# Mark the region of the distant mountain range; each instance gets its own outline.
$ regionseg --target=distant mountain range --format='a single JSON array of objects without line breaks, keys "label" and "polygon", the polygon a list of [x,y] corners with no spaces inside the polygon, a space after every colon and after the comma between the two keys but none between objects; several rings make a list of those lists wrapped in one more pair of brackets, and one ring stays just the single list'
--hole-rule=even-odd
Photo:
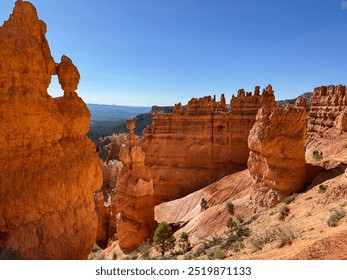
[{"label": "distant mountain range", "polygon": [[110,105],[90,104],[86,104],[91,114],[90,130],[87,135],[90,139],[95,140],[104,135],[111,135],[112,133],[123,132],[128,132],[125,126],[125,122],[127,119],[134,118],[138,115],[151,112],[151,107],[131,106]]},{"label": "distant mountain range", "polygon": [[91,117],[92,121],[99,120],[113,120],[113,121],[122,119],[126,119],[131,118],[139,114],[149,112],[151,111],[151,107],[131,106],[109,105],[91,104],[87,104],[87,106],[91,113]]}]

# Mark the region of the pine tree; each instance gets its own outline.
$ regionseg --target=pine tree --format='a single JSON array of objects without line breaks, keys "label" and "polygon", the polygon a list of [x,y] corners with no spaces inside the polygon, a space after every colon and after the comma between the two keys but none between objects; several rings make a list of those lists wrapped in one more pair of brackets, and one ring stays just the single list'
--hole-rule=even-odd
[{"label": "pine tree", "polygon": [[161,252],[162,256],[164,256],[167,251],[172,249],[174,248],[176,239],[173,235],[172,229],[168,224],[167,222],[161,222],[158,226],[155,232],[153,240],[157,250]]},{"label": "pine tree", "polygon": [[182,232],[178,241],[179,241],[179,247],[184,251],[182,252],[187,252],[189,249],[191,245],[191,243],[189,241],[189,237],[188,233],[184,232]]}]

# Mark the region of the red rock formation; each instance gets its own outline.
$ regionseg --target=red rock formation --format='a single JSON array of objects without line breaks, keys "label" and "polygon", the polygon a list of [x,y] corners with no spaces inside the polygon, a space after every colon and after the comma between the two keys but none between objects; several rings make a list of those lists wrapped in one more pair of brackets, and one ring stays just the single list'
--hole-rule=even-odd
[{"label": "red rock formation", "polygon": [[156,225],[154,218],[154,197],[153,180],[145,165],[145,154],[142,150],[134,134],[135,120],[129,120],[126,125],[130,132],[126,145],[122,145],[119,156],[122,162],[122,166],[119,172],[116,187],[117,213],[117,234],[120,246],[124,250],[132,250],[151,237],[155,229]]},{"label": "red rock formation", "polygon": [[[77,69],[69,58],[63,56],[60,64],[56,65],[51,55],[45,35],[46,31],[45,23],[39,20],[34,6],[28,2],[17,1],[13,13],[0,29],[0,119],[1,123],[0,140],[0,245],[16,250],[25,258],[32,259],[81,259],[87,257],[95,240],[97,223],[93,202],[92,192],[101,185],[102,179],[99,160],[95,152],[95,146],[85,135],[89,128],[90,114],[85,104],[74,91],[77,87],[79,76]],[[58,73],[65,96],[55,99],[49,96],[47,91],[52,75]]]},{"label": "red rock formation", "polygon": [[108,162],[102,162],[103,184],[102,188],[94,192],[95,211],[96,211],[98,218],[98,227],[97,232],[96,243],[103,247],[107,245],[109,240],[113,238],[114,235],[117,231],[117,221],[116,216],[117,212],[116,193],[116,183],[118,175],[119,170],[121,166],[121,162],[116,160],[112,160]]},{"label": "red rock formation", "polygon": [[288,104],[284,109],[279,109],[271,110],[271,108],[265,107],[261,108],[257,114],[256,121],[250,133],[248,141],[249,147],[251,151],[248,160],[248,168],[250,173],[256,180],[258,184],[258,189],[260,192],[267,193],[269,206],[276,203],[276,196],[271,195],[271,191],[277,192],[280,197],[285,196],[301,191],[305,181],[306,172],[305,151],[306,119],[306,112],[305,99],[297,100],[297,106],[293,107]]},{"label": "red rock formation", "polygon": [[332,86],[324,86],[315,88],[312,96],[311,97],[311,108],[309,114],[309,123],[308,127],[309,139],[313,139],[314,137],[321,136],[330,128],[335,128],[341,131],[347,131],[346,122],[346,113],[347,103],[346,86],[339,85],[337,86],[330,85]]},{"label": "red rock formation", "polygon": [[[332,168],[337,166],[342,162],[347,162],[346,159],[347,151],[345,148],[347,144],[347,103],[346,86],[339,85],[337,86],[324,86],[316,88],[311,98],[312,105],[310,109],[308,121],[308,131],[306,141],[306,161],[314,165],[318,165],[327,168]],[[318,160],[312,156],[314,151],[319,151],[322,155],[322,159]]]},{"label": "red rock formation", "polygon": [[259,87],[257,87],[253,96],[250,93],[246,94],[240,89],[238,96],[231,99],[230,112],[226,111],[225,99],[223,94],[220,102],[216,102],[215,98],[207,97],[198,99],[194,98],[190,100],[185,111],[181,104],[176,104],[172,114],[153,114],[153,124],[144,130],[144,138],[141,143],[141,147],[146,155],[146,165],[153,177],[156,204],[182,197],[207,185],[229,174],[246,168],[249,151],[247,141],[249,133],[255,121],[255,117],[259,108],[265,105],[272,107],[276,106],[271,85],[264,90],[262,95],[259,94]]},{"label": "red rock formation", "polygon": [[150,237],[154,230],[154,205],[167,200],[172,200],[193,192],[231,173],[246,168],[249,151],[247,141],[249,133],[255,121],[255,117],[259,108],[265,105],[271,108],[276,106],[271,86],[268,86],[260,96],[258,87],[256,88],[254,96],[241,90],[238,96],[232,99],[230,112],[226,111],[225,98],[223,94],[220,102],[216,102],[215,98],[207,97],[191,99],[185,111],[180,103],[175,105],[171,114],[153,114],[153,124],[145,129],[142,141],[136,139],[134,133],[135,123],[132,119],[127,122],[127,126],[130,130],[129,139],[126,146],[121,146],[120,157],[123,164],[117,182],[117,210],[119,214],[119,220],[117,224],[118,236],[120,244],[123,249],[133,249]]}]

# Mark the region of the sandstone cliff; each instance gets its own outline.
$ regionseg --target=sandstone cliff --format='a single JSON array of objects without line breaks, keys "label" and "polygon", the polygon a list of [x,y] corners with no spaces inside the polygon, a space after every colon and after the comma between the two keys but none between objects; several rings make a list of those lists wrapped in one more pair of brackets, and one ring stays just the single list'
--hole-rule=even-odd
[{"label": "sandstone cliff", "polygon": [[347,131],[346,122],[346,111],[347,105],[346,86],[341,85],[335,86],[332,85],[328,86],[323,86],[315,88],[312,96],[311,97],[311,108],[309,114],[309,123],[308,130],[309,134],[316,134],[321,135],[330,128],[335,128],[341,131]]},{"label": "sandstone cliff", "polygon": [[[249,151],[247,141],[249,133],[254,123],[258,109],[263,106],[276,107],[272,87],[268,86],[261,95],[257,86],[254,95],[240,90],[237,97],[233,96],[230,106],[230,112],[227,112],[224,94],[219,102],[209,96],[198,99],[192,98],[185,109],[180,103],[176,104],[171,113],[167,114],[154,113],[152,125],[145,128],[143,139],[136,139],[134,132],[135,126],[135,120],[129,120],[127,124],[130,131],[126,144],[121,147],[119,156],[123,166],[119,172],[116,186],[117,208],[118,215],[117,232],[119,243],[122,249],[134,249],[153,234],[155,224],[154,219],[154,206],[164,201],[172,200],[193,192],[227,175],[246,168]],[[133,238],[128,238],[129,234]]]},{"label": "sandstone cliff", "polygon": [[261,95],[257,86],[254,95],[240,90],[237,97],[233,97],[230,104],[230,111],[227,112],[224,94],[219,102],[210,96],[198,99],[194,98],[190,100],[186,109],[180,104],[175,105],[171,114],[153,114],[153,124],[144,130],[144,137],[140,145],[146,156],[146,165],[153,177],[155,200],[156,204],[181,197],[193,192],[229,174],[246,168],[249,151],[247,141],[249,133],[254,123],[258,109],[265,105],[272,107],[276,106],[274,95],[272,87],[268,86]]},{"label": "sandstone cliff", "polygon": [[301,191],[306,180],[305,144],[306,128],[306,108],[304,99],[299,99],[295,107],[288,105],[283,109],[279,109],[271,110],[271,108],[265,107],[261,108],[257,115],[256,121],[250,133],[248,140],[249,147],[251,150],[248,161],[248,168],[251,175],[255,178],[258,185],[257,187],[260,192],[266,193],[274,191],[278,194],[267,201],[270,205],[276,204],[276,196],[283,197]]},{"label": "sandstone cliff", "polygon": [[[60,64],[54,62],[45,36],[46,24],[38,18],[36,10],[29,2],[17,1],[13,13],[0,29],[0,120],[1,124],[0,139],[0,164],[2,172],[0,174],[0,247],[8,247],[19,252],[22,257],[32,259],[79,259],[86,258],[95,240],[97,222],[93,202],[92,191],[100,187],[102,178],[99,161],[95,152],[95,146],[85,135],[89,128],[90,114],[85,104],[75,93],[79,80],[79,74],[69,57],[63,56]],[[47,90],[53,74],[58,74],[59,81],[64,91],[64,97],[53,99],[48,95]]]},{"label": "sandstone cliff", "polygon": [[[314,165],[318,165],[327,168],[335,167],[341,163],[347,163],[347,133],[346,135],[347,127],[347,103],[346,86],[342,85],[334,86],[324,86],[315,88],[313,95],[311,97],[311,107],[308,120],[308,130],[306,142],[306,161]],[[320,158],[314,157],[313,154],[316,150],[323,155]]]}]

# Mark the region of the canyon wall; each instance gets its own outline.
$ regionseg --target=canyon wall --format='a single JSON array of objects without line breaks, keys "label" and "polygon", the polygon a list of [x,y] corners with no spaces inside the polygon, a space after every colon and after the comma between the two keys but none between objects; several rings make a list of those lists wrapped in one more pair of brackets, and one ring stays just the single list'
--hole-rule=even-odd
[{"label": "canyon wall", "polygon": [[276,203],[276,197],[280,198],[301,191],[306,180],[305,144],[306,128],[306,106],[305,99],[298,99],[294,107],[288,104],[284,109],[273,109],[266,107],[261,108],[257,114],[256,121],[249,135],[248,141],[250,152],[248,163],[248,168],[250,173],[255,179],[257,183],[257,190],[264,193],[275,191],[277,195],[272,197],[273,201],[269,200],[270,205]]},{"label": "canyon wall", "polygon": [[123,166],[119,172],[116,189],[118,218],[117,233],[120,245],[123,249],[132,249],[138,246],[153,234],[155,226],[154,219],[154,205],[181,197],[193,192],[229,174],[246,168],[249,151],[247,140],[259,108],[266,106],[272,108],[276,107],[274,93],[270,85],[260,94],[257,86],[253,95],[240,89],[236,98],[234,95],[230,104],[230,111],[227,111],[226,101],[223,94],[219,103],[213,97],[192,98],[185,109],[181,104],[176,104],[171,114],[153,114],[153,124],[143,131],[144,136],[140,141],[136,139],[133,132],[135,125],[133,121],[127,124],[130,130],[129,141],[121,148],[120,155]]},{"label": "canyon wall", "polygon": [[323,86],[315,88],[312,96],[311,97],[311,106],[309,114],[308,131],[309,139],[322,136],[329,128],[334,128],[340,131],[347,131],[347,113],[346,109],[347,105],[346,85],[341,85],[335,86],[331,85],[329,86]]},{"label": "canyon wall", "polygon": [[221,101],[217,102],[215,98],[209,96],[197,99],[192,98],[185,109],[180,103],[175,106],[171,114],[153,114],[153,124],[143,131],[144,136],[140,145],[146,156],[146,166],[152,175],[154,186],[155,204],[182,197],[218,180],[224,176],[246,168],[249,151],[247,141],[249,133],[254,123],[258,109],[265,105],[272,108],[276,106],[274,94],[272,87],[268,86],[261,95],[259,87],[256,87],[254,94],[239,90],[238,95],[231,98],[230,111],[227,111],[224,95],[221,96]]},{"label": "canyon wall", "polygon": [[[97,222],[94,207],[92,192],[101,186],[102,182],[100,163],[95,150],[95,146],[85,135],[89,129],[90,114],[85,104],[75,92],[80,76],[77,69],[69,58],[64,55],[59,65],[54,62],[45,36],[46,24],[38,18],[35,7],[28,2],[18,0],[10,17],[0,29],[0,120],[1,124],[0,137],[0,247],[7,247],[18,252],[25,259],[86,259],[95,241]],[[64,96],[54,99],[46,93],[53,74],[58,74],[59,81],[64,91]]]},{"label": "canyon wall", "polygon": [[[323,86],[315,88],[312,96],[311,97],[311,108],[309,112],[308,125],[308,130],[306,142],[306,161],[311,164],[316,166],[318,165],[328,169],[338,166],[341,163],[347,164],[347,102],[346,85],[329,86]],[[315,151],[319,151],[322,155],[318,158],[312,155]]]}]

